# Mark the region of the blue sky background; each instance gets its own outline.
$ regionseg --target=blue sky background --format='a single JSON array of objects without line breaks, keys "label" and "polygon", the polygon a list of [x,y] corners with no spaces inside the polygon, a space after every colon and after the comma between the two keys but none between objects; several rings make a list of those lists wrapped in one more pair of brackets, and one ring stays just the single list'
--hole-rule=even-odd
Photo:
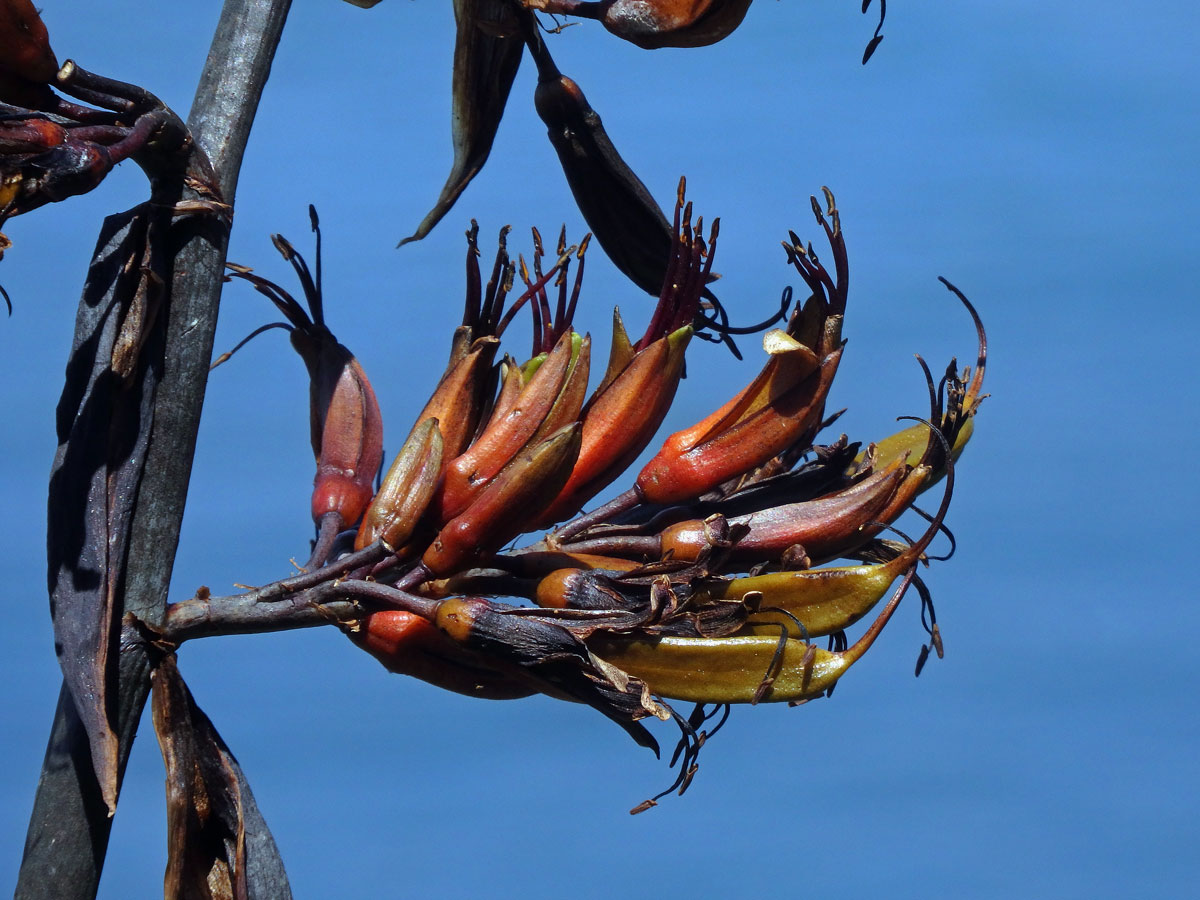
[{"label": "blue sky background", "polygon": [[[777,243],[790,228],[818,243],[807,196],[827,184],[836,192],[851,258],[848,346],[831,402],[854,439],[890,433],[894,416],[925,411],[917,351],[937,367],[975,354],[970,320],[935,278],[944,274],[974,299],[990,331],[988,390],[949,518],[960,550],[930,573],[947,655],[911,677],[923,635],[912,600],[828,702],[740,710],[706,749],[690,793],[632,819],[626,810],[669,783],[667,768],[594,711],[540,698],[499,704],[470,700],[389,674],[332,629],[198,642],[181,651],[181,671],[241,762],[284,854],[297,896],[654,897],[805,895],[1105,898],[1191,895],[1200,874],[1195,850],[1198,742],[1195,557],[1197,252],[1200,69],[1194,4],[1164,0],[1136,12],[1121,3],[891,3],[882,46],[865,69],[858,61],[876,23],[849,0],[759,0],[735,35],[710,49],[643,52],[586,23],[549,40],[561,69],[580,82],[616,144],[665,207],[683,173],[699,212],[722,217],[719,294],[740,321],[757,319],[795,279]],[[531,102],[533,71],[526,60],[488,166],[430,238],[396,251],[435,198],[449,166],[450,3],[388,1],[369,11],[331,0],[299,0],[293,10],[243,169],[230,257],[290,285],[267,234],[278,230],[308,250],[307,203],[323,217],[328,320],[373,378],[393,451],[440,373],[463,293],[463,229],[477,216],[486,258],[501,224],[514,225],[510,248],[529,252],[528,229],[585,231]],[[44,586],[45,483],[55,444],[53,421],[79,290],[101,217],[145,197],[141,173],[126,165],[94,193],[7,223],[13,244],[0,269],[17,311],[0,325],[6,427],[0,437],[10,565],[3,592],[8,625],[0,635],[0,884],[13,884],[58,685]],[[211,379],[172,596],[276,579],[307,549],[311,466],[303,369],[280,333],[260,338]],[[44,14],[58,57],[150,88],[181,113],[188,108],[220,3],[45,2]],[[161,760],[147,718],[126,779],[101,896],[148,897],[160,891],[165,845]],[[756,371],[754,339],[741,368],[720,347],[697,345],[669,430],[696,420]],[[619,303],[633,331],[651,306],[593,249],[578,323],[606,343],[611,305]],[[263,298],[236,284],[225,293],[218,350],[272,316]]]}]

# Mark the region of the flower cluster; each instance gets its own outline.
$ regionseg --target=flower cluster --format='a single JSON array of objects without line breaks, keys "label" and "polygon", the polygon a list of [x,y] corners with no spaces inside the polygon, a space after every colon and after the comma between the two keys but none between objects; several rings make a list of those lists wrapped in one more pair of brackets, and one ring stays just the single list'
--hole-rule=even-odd
[{"label": "flower cluster", "polygon": [[[687,786],[713,705],[781,701],[801,703],[827,694],[876,639],[910,586],[916,586],[931,639],[920,660],[941,646],[929,593],[915,573],[943,525],[953,489],[955,460],[967,441],[981,396],[987,342],[975,310],[955,289],[977,326],[980,353],[974,373],[951,363],[938,385],[929,373],[929,417],[865,448],[842,435],[822,443],[822,432],[840,415],[827,413],[826,401],[843,352],[849,264],[839,215],[830,192],[812,209],[830,247],[829,268],[793,232],[783,248],[809,293],[801,303],[784,294],[785,323],[762,337],[767,360],[749,384],[703,420],[668,437],[626,490],[585,515],[582,507],[621,476],[654,438],[680,386],[686,350],[693,335],[721,336],[726,314],[708,289],[719,228],[693,221],[680,181],[667,274],[645,334],[633,341],[616,312],[607,364],[589,394],[593,341],[573,329],[588,238],[573,246],[560,234],[552,265],[535,229],[533,265],[509,258],[506,228],[486,287],[479,269],[477,225],[468,232],[468,297],[444,373],[376,490],[383,430],[379,407],[361,366],[326,327],[320,282],[285,238],[273,240],[300,277],[310,312],[277,285],[237,265],[231,277],[250,281],[283,312],[309,374],[316,476],[311,510],[319,533],[304,574],[271,595],[351,603],[335,617],[353,641],[393,670],[480,698],[513,698],[540,692],[589,704],[658,751],[644,718],[674,720],[681,732],[677,789]],[[893,526],[923,492],[941,481],[941,499],[919,538],[908,539]],[[523,308],[529,308],[534,341],[528,360],[499,355],[505,331]],[[186,638],[189,606],[213,600],[196,598],[175,606],[175,638]],[[851,644],[845,631],[883,603],[872,625]],[[672,699],[698,704],[686,718],[671,707]],[[525,545],[517,537],[553,528]]]},{"label": "flower cluster", "polygon": [[[233,598],[213,598],[205,591],[172,606],[155,636],[169,646],[205,634],[333,622],[389,669],[480,698],[514,698],[539,692],[588,704],[619,724],[642,746],[659,748],[644,719],[672,720],[679,728],[678,776],[669,790],[687,788],[712,715],[732,703],[805,702],[827,694],[872,645],[909,589],[916,588],[929,637],[916,669],[942,647],[929,592],[916,573],[943,524],[953,492],[955,460],[969,439],[982,391],[987,339],[973,306],[951,285],[978,329],[978,361],[973,371],[951,363],[938,383],[927,369],[929,417],[867,446],[823,433],[838,417],[826,405],[844,350],[849,259],[832,193],[811,205],[830,251],[828,268],[794,232],[783,247],[808,294],[795,304],[787,288],[779,314],[753,328],[733,328],[710,286],[719,228],[694,219],[681,179],[672,223],[617,152],[577,83],[557,70],[531,11],[587,16],[640,47],[697,46],[722,39],[742,22],[749,0],[638,3],[513,0],[492,10],[461,9],[455,55],[456,161],[442,195],[412,239],[422,237],[446,213],[486,158],[521,56],[528,51],[539,71],[534,100],[581,212],[608,257],[636,286],[659,297],[644,333],[634,341],[615,311],[607,363],[593,380],[591,337],[573,329],[589,236],[572,246],[561,233],[551,263],[536,229],[532,265],[508,255],[506,228],[486,286],[480,270],[477,225],[468,232],[466,305],[443,376],[382,477],[383,419],[368,375],[326,324],[316,212],[309,208],[319,247],[315,273],[287,239],[273,241],[300,281],[305,302],[244,266],[230,265],[230,278],[249,282],[275,305],[309,374],[311,438],[316,467],[310,510],[318,533],[302,574]],[[134,158],[157,184],[186,182],[195,198],[167,205],[158,215],[224,211],[204,164],[195,170],[190,135],[179,119],[145,90],[58,63],[30,0],[0,0],[0,220],[94,188],[118,161]],[[653,441],[677,394],[693,337],[725,342],[740,357],[730,335],[764,330],[765,364],[750,382],[702,420],[667,437],[625,491],[584,515],[583,507],[620,478]],[[141,278],[110,364],[125,379],[132,373],[161,282],[162,229],[151,227],[125,267]],[[941,499],[915,540],[896,529],[896,521],[940,481]],[[532,350],[524,362],[500,351],[505,332],[524,308],[532,322]],[[846,630],[881,606],[872,624],[851,644]],[[671,700],[697,704],[687,717],[673,709]]]}]

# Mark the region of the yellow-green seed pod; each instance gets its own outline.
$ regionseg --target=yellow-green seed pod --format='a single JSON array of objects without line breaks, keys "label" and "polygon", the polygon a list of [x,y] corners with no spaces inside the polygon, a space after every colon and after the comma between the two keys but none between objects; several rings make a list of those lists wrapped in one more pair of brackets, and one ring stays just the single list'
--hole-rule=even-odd
[{"label": "yellow-green seed pod", "polygon": [[653,639],[596,638],[587,643],[596,656],[644,681],[654,693],[662,697],[700,703],[741,703],[801,701],[815,698],[833,686],[846,670],[865,654],[893,614],[916,572],[912,567],[872,625],[850,648],[839,652],[823,650],[810,643],[782,636],[752,635],[717,638],[668,637]]},{"label": "yellow-green seed pod", "polygon": [[[856,659],[827,651],[799,640],[787,639],[779,658],[780,639],[764,635],[717,638],[666,637],[656,640],[603,641],[588,644],[597,656],[647,683],[656,694],[665,698],[700,703],[751,703],[757,701],[794,701],[814,698],[832,686]],[[763,686],[773,670],[779,672],[764,691]]]},{"label": "yellow-green seed pod", "polygon": [[833,567],[775,573],[715,582],[699,592],[706,599],[740,599],[754,593],[758,594],[760,611],[751,616],[741,633],[779,636],[779,625],[786,626],[791,637],[801,637],[801,624],[811,638],[842,631],[869,613],[884,596],[891,585],[912,562],[905,554],[885,564]]}]

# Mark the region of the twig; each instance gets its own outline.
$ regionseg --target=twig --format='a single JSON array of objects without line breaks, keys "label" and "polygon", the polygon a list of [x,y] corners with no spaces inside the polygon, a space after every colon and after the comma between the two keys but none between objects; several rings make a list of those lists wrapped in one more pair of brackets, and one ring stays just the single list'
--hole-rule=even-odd
[{"label": "twig", "polygon": [[222,597],[199,596],[171,605],[160,633],[163,640],[174,645],[199,637],[270,632],[334,624],[346,624],[362,617],[367,607],[399,609],[432,619],[439,601],[423,598],[377,582],[347,580],[326,582],[285,596],[264,598],[262,591]]}]

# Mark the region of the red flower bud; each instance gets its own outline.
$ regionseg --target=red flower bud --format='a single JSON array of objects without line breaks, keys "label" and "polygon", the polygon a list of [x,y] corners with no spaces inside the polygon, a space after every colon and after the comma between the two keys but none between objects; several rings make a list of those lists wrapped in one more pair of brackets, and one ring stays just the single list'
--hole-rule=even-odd
[{"label": "red flower bud", "polygon": [[352,640],[359,646],[370,653],[392,672],[412,676],[442,688],[464,694],[489,699],[513,699],[532,695],[536,689],[516,681],[494,670],[481,667],[477,658],[468,654],[430,622],[412,613],[395,610],[386,610],[370,614],[357,630],[348,633]]},{"label": "red flower bud", "polygon": [[309,565],[320,565],[338,531],[359,521],[373,496],[372,486],[382,461],[383,423],[376,396],[360,364],[345,346],[341,345],[324,323],[323,298],[320,285],[319,226],[314,207],[309,207],[310,217],[318,242],[317,274],[315,281],[303,259],[282,235],[273,235],[273,243],[298,274],[309,308],[309,313],[282,288],[245,268],[229,264],[233,276],[249,281],[289,320],[283,326],[291,331],[291,342],[305,364],[310,377],[310,437],[317,465],[311,502],[312,517],[322,530]]},{"label": "red flower bud", "polygon": [[[811,559],[828,558],[849,546],[863,543],[871,536],[862,532],[864,526],[874,521],[892,497],[905,475],[904,466],[898,465],[876,472],[851,487],[815,500],[783,505],[727,520],[730,527],[746,526],[750,531],[731,548],[733,558],[741,560],[776,559],[791,546],[801,545]],[[711,543],[705,521],[690,520],[666,528],[661,535],[661,553],[678,560],[695,560]]]}]

